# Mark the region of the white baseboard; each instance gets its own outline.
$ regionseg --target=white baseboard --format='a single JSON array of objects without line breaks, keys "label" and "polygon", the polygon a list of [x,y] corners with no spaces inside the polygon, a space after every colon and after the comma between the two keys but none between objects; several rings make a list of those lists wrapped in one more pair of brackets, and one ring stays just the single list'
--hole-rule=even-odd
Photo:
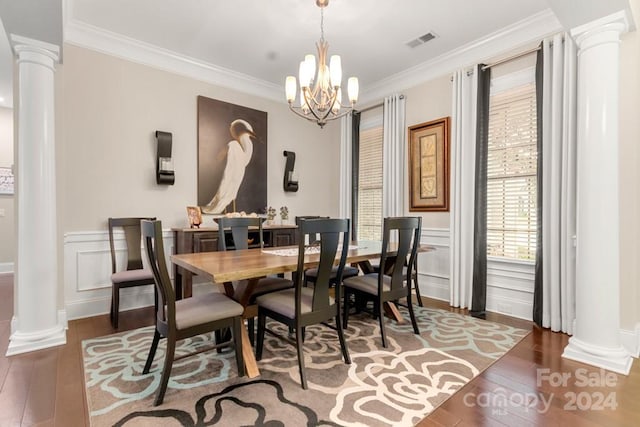
[{"label": "white baseboard", "polygon": [[8,262],[10,263],[0,263],[0,274],[5,274],[13,273],[14,271],[14,263],[12,262]]},{"label": "white baseboard", "polygon": [[67,314],[65,310],[58,310],[57,317],[57,324],[48,330],[28,333],[22,333],[18,331],[18,319],[14,315],[11,321],[11,335],[6,354],[6,356],[11,356],[24,353],[66,344],[66,330],[68,329]]},{"label": "white baseboard", "polygon": [[584,342],[574,336],[569,339],[569,343],[565,348],[562,357],[602,368],[625,375],[629,374],[633,359],[627,350],[622,346],[615,348],[603,347]]},{"label": "white baseboard", "polygon": [[620,340],[622,345],[632,356],[636,358],[640,357],[640,322],[635,325],[634,330],[630,330],[620,329]]}]

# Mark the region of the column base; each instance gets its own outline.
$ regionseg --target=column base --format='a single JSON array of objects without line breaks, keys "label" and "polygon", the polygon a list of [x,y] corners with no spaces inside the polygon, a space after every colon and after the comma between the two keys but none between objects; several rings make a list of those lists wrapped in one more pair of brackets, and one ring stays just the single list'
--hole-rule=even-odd
[{"label": "column base", "polygon": [[574,336],[569,339],[569,343],[565,348],[562,357],[591,365],[595,366],[625,375],[629,374],[633,359],[627,350],[623,347],[611,348],[592,345],[578,339]]},{"label": "column base", "polygon": [[[64,322],[59,322],[55,327],[44,330],[35,332],[26,333],[18,331],[11,334],[9,344],[7,349],[6,356],[10,356],[57,346],[66,344],[66,327]],[[14,317],[12,324],[16,323]]]}]

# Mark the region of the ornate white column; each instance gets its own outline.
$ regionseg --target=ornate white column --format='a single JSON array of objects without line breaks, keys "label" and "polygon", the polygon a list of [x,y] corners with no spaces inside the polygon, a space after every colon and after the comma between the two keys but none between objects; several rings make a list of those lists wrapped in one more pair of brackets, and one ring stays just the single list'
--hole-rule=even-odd
[{"label": "ornate white column", "polygon": [[17,200],[17,250],[15,284],[16,311],[12,323],[12,331],[7,356],[66,343],[66,320],[58,312],[58,268],[57,245],[55,149],[54,78],[55,66],[59,58],[59,48],[54,45],[18,36],[10,35],[17,56],[18,72],[18,128],[16,188]]},{"label": "ornate white column", "polygon": [[578,47],[577,176],[577,240],[576,263],[576,317],[574,333],[563,353],[564,357],[625,374],[630,370],[632,358],[620,343],[619,214],[618,152],[619,58],[620,35],[628,29],[625,12],[620,12],[577,28],[571,31]]}]

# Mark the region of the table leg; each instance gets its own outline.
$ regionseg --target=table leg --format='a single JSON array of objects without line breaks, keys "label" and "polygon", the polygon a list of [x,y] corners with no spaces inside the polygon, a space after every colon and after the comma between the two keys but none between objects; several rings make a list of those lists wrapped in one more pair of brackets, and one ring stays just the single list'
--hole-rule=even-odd
[{"label": "table leg", "polygon": [[397,307],[393,302],[389,301],[384,304],[384,309],[387,315],[393,319],[397,321],[398,324],[405,324],[406,322],[405,320],[399,311]]},{"label": "table leg", "polygon": [[179,277],[174,278],[176,298],[178,300],[183,298],[187,298],[192,296],[192,286],[193,274],[190,270],[182,269],[182,272]]},{"label": "table leg", "polygon": [[[230,297],[234,297],[235,300],[242,304],[245,309],[243,315],[243,319],[254,318],[257,314],[257,310],[255,305],[251,306],[249,304],[250,297],[257,284],[259,279],[255,278],[256,279],[249,279],[246,287],[242,295],[235,295],[235,288],[231,282],[225,282],[224,285],[225,294]],[[254,378],[260,375],[252,345],[248,333],[247,328],[243,326],[241,330],[242,351],[247,375],[250,378]]]},{"label": "table leg", "polygon": [[246,369],[246,373],[249,378],[254,378],[260,375],[259,371],[253,350],[248,336],[247,329],[244,327],[241,328],[242,352]]}]

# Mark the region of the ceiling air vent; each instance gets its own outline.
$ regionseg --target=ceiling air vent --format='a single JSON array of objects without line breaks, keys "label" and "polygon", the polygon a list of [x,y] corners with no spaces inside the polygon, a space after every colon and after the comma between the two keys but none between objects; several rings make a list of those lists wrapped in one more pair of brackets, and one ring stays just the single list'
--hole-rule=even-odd
[{"label": "ceiling air vent", "polygon": [[429,32],[415,39],[409,41],[405,43],[408,47],[413,48],[415,48],[437,37],[436,36],[433,32]]}]

